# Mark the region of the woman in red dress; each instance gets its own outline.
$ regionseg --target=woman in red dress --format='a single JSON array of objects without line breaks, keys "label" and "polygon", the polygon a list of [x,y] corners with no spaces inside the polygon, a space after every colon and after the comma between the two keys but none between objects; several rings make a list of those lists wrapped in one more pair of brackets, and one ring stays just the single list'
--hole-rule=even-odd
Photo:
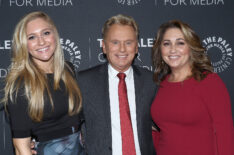
[{"label": "woman in red dress", "polygon": [[220,77],[215,73],[213,73],[212,67],[199,38],[191,28],[190,26],[180,21],[173,20],[161,25],[158,31],[153,48],[152,58],[155,69],[154,76],[155,83],[160,84],[160,87],[151,108],[151,114],[154,121],[159,128],[159,131],[156,144],[157,155],[234,155],[233,147],[234,149],[234,132],[230,100],[228,92]]}]

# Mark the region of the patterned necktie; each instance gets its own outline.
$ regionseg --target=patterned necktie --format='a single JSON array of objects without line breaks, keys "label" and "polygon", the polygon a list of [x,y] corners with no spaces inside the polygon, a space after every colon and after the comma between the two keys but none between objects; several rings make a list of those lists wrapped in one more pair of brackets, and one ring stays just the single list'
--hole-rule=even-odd
[{"label": "patterned necktie", "polygon": [[126,75],[123,73],[118,73],[119,81],[118,88],[119,102],[120,120],[121,129],[122,143],[122,151],[123,155],[136,155],[133,132],[131,121],[131,119],[129,107],[127,95],[127,92],[125,80]]}]

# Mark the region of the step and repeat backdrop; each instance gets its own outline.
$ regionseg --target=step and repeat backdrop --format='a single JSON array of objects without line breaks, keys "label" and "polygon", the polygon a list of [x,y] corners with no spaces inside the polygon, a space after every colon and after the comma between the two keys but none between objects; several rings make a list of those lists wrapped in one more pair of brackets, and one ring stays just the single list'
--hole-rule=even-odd
[{"label": "step and repeat backdrop", "polygon": [[[139,53],[134,63],[147,69],[152,70],[151,61],[151,50],[156,32],[159,26],[168,20],[177,19],[181,20],[189,24],[199,35],[202,41],[203,45],[207,48],[207,52],[212,62],[214,69],[224,81],[230,93],[232,104],[232,110],[234,114],[234,74],[233,70],[234,66],[233,60],[234,40],[234,1],[228,0],[100,0],[96,1],[90,0],[0,0],[0,85],[2,90],[4,84],[3,81],[7,74],[10,63],[12,36],[14,28],[17,23],[22,16],[30,12],[39,10],[47,13],[54,21],[59,31],[61,39],[60,40],[64,50],[65,58],[73,63],[77,71],[83,70],[105,62],[102,52],[101,43],[101,29],[105,21],[112,16],[120,13],[132,16],[137,22],[140,28],[139,49]],[[10,130],[7,117],[1,104],[0,119],[0,154],[5,155],[9,155],[13,154]],[[3,94],[1,91],[1,98]]]}]

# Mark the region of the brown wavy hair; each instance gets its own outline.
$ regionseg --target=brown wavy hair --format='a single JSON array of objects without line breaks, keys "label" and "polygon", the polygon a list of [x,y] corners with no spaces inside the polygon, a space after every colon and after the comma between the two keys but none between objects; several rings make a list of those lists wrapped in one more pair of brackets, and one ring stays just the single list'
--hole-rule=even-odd
[{"label": "brown wavy hair", "polygon": [[177,20],[173,20],[165,23],[160,26],[156,36],[155,39],[152,50],[152,60],[154,72],[154,81],[158,84],[165,79],[166,76],[171,73],[171,70],[169,66],[163,61],[161,53],[161,45],[165,34],[168,29],[175,28],[179,29],[182,33],[184,37],[190,48],[190,60],[192,75],[191,75],[195,80],[200,81],[204,79],[209,73],[213,72],[213,68],[209,59],[206,53],[206,49],[203,47],[199,37],[189,25],[181,21]]}]

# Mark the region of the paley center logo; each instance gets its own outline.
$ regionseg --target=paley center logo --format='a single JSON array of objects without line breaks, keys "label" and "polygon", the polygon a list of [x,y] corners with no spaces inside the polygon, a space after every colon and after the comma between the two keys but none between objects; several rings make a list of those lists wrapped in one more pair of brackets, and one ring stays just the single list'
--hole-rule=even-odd
[{"label": "paley center logo", "polygon": [[9,71],[9,68],[0,68],[0,78],[5,78],[7,75]]},{"label": "paley center logo", "polygon": [[218,73],[223,72],[231,65],[232,61],[232,55],[233,55],[231,46],[230,46],[229,42],[222,37],[213,36],[209,36],[202,41],[204,45],[211,60],[211,62],[215,72]]},{"label": "paley center logo", "polygon": [[78,69],[81,63],[81,53],[79,49],[78,50],[78,45],[73,41],[69,39],[60,38],[60,42],[62,47],[64,51],[64,54],[66,58],[69,57],[69,61],[72,62],[75,67],[76,71]]},{"label": "paley center logo", "polygon": [[117,0],[119,4],[131,6],[139,3],[141,0]]},{"label": "paley center logo", "polygon": [[[10,40],[2,40],[4,41],[0,41],[0,52],[3,53],[8,52],[11,48],[12,41]],[[7,76],[9,69],[10,68],[0,68],[0,78],[5,78]],[[10,61],[10,58],[9,59]]]},{"label": "paley center logo", "polygon": [[[57,7],[62,6],[73,6],[73,0],[9,0],[9,5],[11,6],[26,7],[41,6]],[[1,3],[1,0],[0,1]]]}]

